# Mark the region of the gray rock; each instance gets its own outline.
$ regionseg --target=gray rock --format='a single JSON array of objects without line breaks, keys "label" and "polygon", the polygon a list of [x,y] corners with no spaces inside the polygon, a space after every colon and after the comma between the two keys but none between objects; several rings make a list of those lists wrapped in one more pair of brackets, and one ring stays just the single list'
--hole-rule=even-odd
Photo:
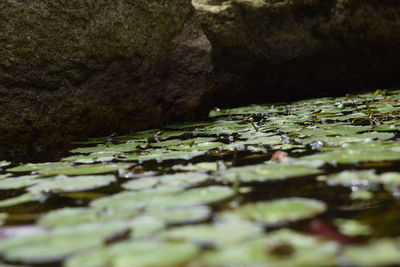
[{"label": "gray rock", "polygon": [[311,96],[348,93],[355,89],[371,89],[377,86],[386,86],[399,85],[400,63],[400,2],[392,0],[227,0],[193,0],[203,27],[213,47],[213,57],[216,76],[219,83],[216,97],[217,105],[251,102],[261,102]]},{"label": "gray rock", "polygon": [[[214,84],[212,80],[209,44],[204,35],[191,21],[194,10],[189,0],[120,0],[116,1],[100,0],[32,0],[28,1],[12,0],[2,0],[0,7],[0,148],[22,146],[30,143],[51,144],[68,142],[73,139],[105,135],[115,132],[119,133],[160,126],[178,119],[197,119],[208,112],[208,96]],[[192,34],[188,40],[180,34],[187,34]],[[197,60],[192,66],[190,60]]]}]

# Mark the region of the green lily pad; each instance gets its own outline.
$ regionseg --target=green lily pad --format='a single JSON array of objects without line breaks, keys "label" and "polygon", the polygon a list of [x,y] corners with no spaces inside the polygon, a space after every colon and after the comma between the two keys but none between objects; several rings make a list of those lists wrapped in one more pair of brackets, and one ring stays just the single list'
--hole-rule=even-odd
[{"label": "green lily pad", "polygon": [[105,211],[91,208],[62,208],[64,209],[54,210],[49,212],[40,217],[38,223],[39,224],[46,227],[52,227],[69,226],[87,223],[104,222],[108,222],[136,218],[141,213],[137,210],[130,209],[114,211],[115,210],[109,210]]},{"label": "green lily pad", "polygon": [[309,137],[302,139],[295,139],[299,142],[303,144],[309,144],[318,141],[322,142],[326,145],[331,146],[339,146],[343,145],[347,143],[361,142],[365,142],[367,140],[387,140],[393,138],[395,135],[392,133],[377,132],[373,133],[372,132],[370,133],[358,134],[351,136],[328,136],[324,135],[320,136],[315,136]]},{"label": "green lily pad", "polygon": [[219,110],[221,109],[213,110],[212,109],[209,116],[211,117],[222,116],[226,116],[240,114],[252,114],[265,113],[269,113],[271,109],[275,110],[272,106],[268,105],[251,105],[249,106],[236,108]]},{"label": "green lily pad", "polygon": [[237,147],[251,145],[258,145],[262,146],[273,145],[278,145],[282,143],[282,137],[280,136],[266,136],[264,137],[255,137],[251,139],[249,139],[245,141],[239,141],[226,145],[223,146],[222,149],[231,150],[244,150]]},{"label": "green lily pad", "polygon": [[215,140],[215,138],[206,138],[201,137],[197,138],[189,139],[185,140],[175,139],[164,141],[152,143],[151,146],[155,147],[159,147],[163,148],[163,147],[167,148],[172,146],[176,146],[183,145],[192,146],[197,145],[203,143],[211,142]]},{"label": "green lily pad", "polygon": [[12,176],[12,174],[8,173],[4,174],[0,174],[0,179],[4,179]]},{"label": "green lily pad", "polygon": [[98,223],[87,224],[71,227],[63,227],[57,228],[48,232],[36,234],[24,237],[6,240],[1,242],[0,247],[0,254],[6,259],[10,261],[17,261],[25,263],[46,263],[58,261],[74,253],[90,248],[98,247],[102,245],[105,239],[126,229],[130,229],[134,224],[130,221],[119,221],[110,223],[96,224]]},{"label": "green lily pad", "polygon": [[331,151],[323,153],[319,153],[307,156],[301,157],[300,160],[319,160],[332,163],[337,163],[348,164],[362,162],[385,161],[400,160],[400,149],[359,149],[337,150]]},{"label": "green lily pad", "polygon": [[29,192],[15,197],[7,198],[9,199],[0,200],[0,208],[9,207],[17,205],[22,204],[29,202],[38,201],[42,201],[46,198],[43,195],[39,194],[34,194]]},{"label": "green lily pad", "polygon": [[304,162],[282,163],[270,163],[254,165],[255,166],[236,167],[221,171],[217,173],[218,180],[232,182],[234,182],[238,180],[242,183],[263,182],[270,182],[283,180],[288,178],[301,177],[301,176],[317,174],[322,172],[319,168],[323,163],[315,161],[311,163]]},{"label": "green lily pad", "polygon": [[98,152],[128,152],[136,150],[139,147],[145,146],[146,144],[147,143],[139,142],[129,142],[131,143],[117,144],[104,145],[100,145],[93,147],[89,147],[79,148],[71,150],[72,153],[77,153],[88,154]]},{"label": "green lily pad", "polygon": [[14,177],[10,178],[2,179],[0,183],[0,190],[6,190],[21,189],[36,183],[40,182],[40,180],[38,180],[34,179],[38,176],[34,175],[30,175],[28,176]]},{"label": "green lily pad", "polygon": [[101,187],[106,186],[116,181],[115,175],[91,176],[81,176],[69,177],[62,175],[52,178],[46,179],[28,188],[27,190],[35,194],[39,193],[48,192],[58,193],[63,192],[76,192],[81,191],[90,190]]},{"label": "green lily pad", "polygon": [[341,262],[345,264],[351,264],[357,266],[387,266],[396,265],[400,264],[400,251],[399,244],[397,240],[389,239],[381,239],[370,242],[368,245],[360,246],[347,246],[341,256]]},{"label": "green lily pad", "polygon": [[12,172],[34,172],[46,169],[63,168],[70,167],[71,165],[70,163],[64,162],[47,162],[49,163],[44,163],[32,164],[32,163],[19,166],[13,168],[7,169],[7,171]]},{"label": "green lily pad", "polygon": [[203,225],[184,226],[166,231],[158,235],[165,240],[176,242],[190,242],[201,246],[204,245],[218,247],[230,246],[234,244],[239,244],[244,241],[255,238],[263,234],[263,228],[250,222],[242,221],[235,221],[237,222],[221,223],[214,225],[203,224]]},{"label": "green lily pad", "polygon": [[139,190],[148,189],[156,187],[167,186],[174,187],[181,187],[185,188],[189,187],[203,183],[209,179],[208,175],[202,173],[189,172],[185,173],[178,173],[169,175],[165,175],[152,177],[147,177],[133,180],[123,184],[123,188],[130,190]]},{"label": "green lily pad", "polygon": [[81,155],[70,156],[62,159],[62,161],[66,161],[70,162],[87,164],[99,162],[105,162],[114,160],[118,155],[120,153],[110,152],[103,152],[105,153],[99,152],[94,153]]},{"label": "green lily pad", "polygon": [[146,215],[163,220],[169,225],[193,224],[203,222],[207,220],[211,217],[212,213],[211,209],[208,206],[199,205],[193,206],[173,208],[157,208],[151,209],[145,212]]},{"label": "green lily pad", "polygon": [[12,162],[4,161],[0,161],[0,168],[6,167],[10,165],[11,163]]},{"label": "green lily pad", "polygon": [[41,216],[37,224],[47,227],[52,227],[69,226],[84,223],[95,222],[98,218],[98,211],[93,209],[85,208],[65,208],[57,210],[51,211]]},{"label": "green lily pad", "polygon": [[224,145],[223,143],[219,142],[203,142],[205,143],[201,143],[192,145],[185,145],[173,146],[167,147],[172,150],[185,151],[206,151],[214,149],[219,148]]},{"label": "green lily pad", "polygon": [[348,236],[363,236],[370,235],[372,232],[372,227],[371,227],[356,220],[346,219],[335,219],[333,223],[337,226],[341,233]]},{"label": "green lily pad", "polygon": [[[400,172],[387,172],[380,175],[376,174],[374,170],[362,170],[360,171],[344,171],[339,173],[326,176],[319,176],[318,180],[322,181],[326,181],[327,185],[334,185],[332,186],[340,185],[353,188],[357,186],[357,191],[352,192],[352,197],[358,196],[358,199],[362,198],[366,199],[370,199],[372,197],[370,192],[366,190],[372,190],[376,189],[376,185],[382,184],[387,191],[397,193],[398,189],[400,186]],[[365,196],[363,195],[368,194]]]},{"label": "green lily pad", "polygon": [[83,266],[88,267],[101,266],[106,262],[112,266],[118,267],[129,266],[183,266],[198,255],[199,249],[193,245],[187,244],[168,243],[152,241],[143,241],[141,242],[122,242],[114,245],[108,248],[101,248],[87,253],[83,253],[68,259],[65,265],[67,267],[79,267]]},{"label": "green lily pad", "polygon": [[[320,181],[325,181],[330,185],[341,185],[351,187],[351,186],[362,185],[367,185],[371,182],[375,183],[379,183],[382,181],[381,180],[374,170],[365,170],[361,171],[345,171],[335,174],[324,176],[319,176],[317,179]],[[400,182],[400,174],[398,177],[398,182]]]},{"label": "green lily pad", "polygon": [[176,165],[172,167],[173,170],[190,171],[217,171],[218,169],[218,164],[215,162],[202,162],[194,164],[189,163],[188,165]]},{"label": "green lily pad", "polygon": [[175,160],[179,159],[186,160],[190,160],[195,157],[199,156],[205,153],[205,151],[193,151],[189,152],[183,151],[170,151],[163,149],[157,149],[155,150],[147,151],[146,153],[138,154],[123,154],[120,159],[120,160],[125,161],[129,161],[136,160],[141,161],[156,160],[160,162],[166,160]]},{"label": "green lily pad", "polygon": [[178,189],[166,190],[151,190],[139,192],[125,192],[113,195],[112,196],[94,200],[90,206],[100,209],[120,210],[127,209],[161,207],[176,207],[207,204],[213,204],[228,200],[234,196],[235,192],[230,187],[220,186],[209,186],[209,187],[189,189],[184,191]]},{"label": "green lily pad", "polygon": [[129,164],[95,164],[91,165],[83,165],[71,166],[53,169],[44,169],[39,171],[40,176],[46,176],[65,175],[69,176],[84,175],[99,174],[106,173],[110,173],[116,171],[120,169],[124,169],[128,168],[133,165]]},{"label": "green lily pad", "polygon": [[277,225],[311,218],[326,211],[327,207],[324,203],[316,200],[301,198],[288,198],[286,199],[281,199],[247,204],[236,209],[234,212],[242,218],[257,221],[267,225]]},{"label": "green lily pad", "polygon": [[206,252],[201,259],[205,266],[336,266],[336,255],[339,251],[339,246],[336,242],[324,241],[317,238],[292,231],[293,230],[284,229],[262,236],[254,241],[246,242],[232,246],[225,247],[219,250]]}]

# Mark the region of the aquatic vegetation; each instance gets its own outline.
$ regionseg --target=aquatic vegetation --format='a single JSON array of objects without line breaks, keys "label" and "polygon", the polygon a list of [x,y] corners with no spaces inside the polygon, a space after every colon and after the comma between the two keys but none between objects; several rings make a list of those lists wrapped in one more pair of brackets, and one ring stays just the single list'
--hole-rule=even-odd
[{"label": "aquatic vegetation", "polygon": [[[75,143],[75,148],[60,159],[42,163],[14,163],[0,160],[0,261],[12,264],[62,264],[66,266],[101,266],[106,262],[111,266],[233,266],[237,265],[260,266],[306,266],[337,265],[376,266],[400,264],[400,247],[396,237],[400,235],[398,210],[400,191],[400,104],[398,100],[400,91],[378,92],[354,96],[313,99],[284,104],[255,105],[230,109],[214,109],[207,121],[176,124],[122,136],[112,135]],[[17,224],[24,224],[33,231],[24,233]]]}]

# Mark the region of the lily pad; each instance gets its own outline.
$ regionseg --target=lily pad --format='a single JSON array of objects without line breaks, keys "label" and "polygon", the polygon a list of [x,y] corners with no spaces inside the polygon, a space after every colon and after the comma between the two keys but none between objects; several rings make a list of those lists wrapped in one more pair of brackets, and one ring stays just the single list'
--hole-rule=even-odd
[{"label": "lily pad", "polygon": [[301,157],[300,160],[319,160],[332,163],[337,163],[348,164],[362,162],[383,161],[400,160],[400,149],[378,149],[356,149],[336,150],[323,153],[319,153],[307,156]]},{"label": "lily pad", "polygon": [[4,179],[12,176],[12,174],[8,173],[4,174],[0,174],[0,179]]},{"label": "lily pad", "polygon": [[108,222],[136,218],[141,213],[137,210],[128,209],[115,211],[113,210],[109,210],[105,211],[91,208],[62,208],[64,209],[55,210],[47,213],[40,217],[38,223],[43,226],[52,227],[71,226],[86,223],[104,222]]},{"label": "lily pad", "polygon": [[45,199],[45,197],[44,196],[40,194],[36,194],[32,193],[29,192],[15,197],[7,198],[9,199],[0,200],[0,208],[9,207],[25,203],[30,202],[37,201],[41,201]]},{"label": "lily pad", "polygon": [[141,242],[122,242],[114,245],[108,248],[102,248],[86,253],[82,253],[67,260],[65,266],[68,267],[79,267],[83,266],[88,267],[102,266],[106,262],[112,266],[118,267],[131,266],[183,266],[198,255],[199,249],[193,245],[187,244],[168,243],[152,241],[143,241]]},{"label": "lily pad", "polygon": [[12,164],[10,163],[12,162],[5,161],[0,161],[0,168],[6,167]]},{"label": "lily pad", "polygon": [[93,147],[89,147],[79,148],[71,150],[72,153],[77,153],[88,154],[98,152],[128,152],[136,150],[139,147],[146,146],[146,143],[140,142],[128,142],[130,143],[116,144],[104,145],[100,145]]},{"label": "lily pad", "polygon": [[311,218],[326,211],[327,207],[323,202],[315,200],[302,198],[288,198],[286,199],[281,199],[247,204],[237,208],[234,212],[242,218],[257,221],[267,225],[278,225]]},{"label": "lily pad", "polygon": [[163,149],[158,149],[154,150],[148,151],[146,153],[138,154],[123,154],[120,159],[120,160],[125,161],[129,161],[136,160],[141,161],[156,160],[159,162],[161,162],[165,160],[175,160],[179,159],[186,160],[190,160],[205,153],[205,151],[193,151],[189,152],[183,151],[170,151]]},{"label": "lily pad", "polygon": [[255,238],[263,234],[263,228],[250,222],[242,221],[235,221],[237,222],[221,223],[214,225],[205,224],[201,225],[184,226],[166,231],[158,235],[165,240],[176,242],[188,242],[196,244],[200,246],[215,247],[219,247],[230,246],[235,244],[239,244],[244,241]]},{"label": "lily pad", "polygon": [[48,227],[54,227],[67,226],[74,225],[82,223],[95,222],[98,218],[98,211],[93,209],[85,208],[65,208],[57,210],[51,211],[41,216],[37,224]]},{"label": "lily pad", "polygon": [[88,164],[98,162],[105,162],[114,160],[118,155],[120,153],[110,152],[103,152],[105,153],[100,152],[96,152],[96,153],[87,154],[81,155],[83,154],[71,156],[62,159],[62,161],[65,161],[79,163]]},{"label": "lily pad", "polygon": [[34,172],[46,169],[63,168],[70,167],[71,165],[70,163],[64,162],[50,162],[46,163],[42,163],[34,164],[31,163],[19,166],[13,168],[7,169],[7,171],[12,172]]},{"label": "lily pad", "polygon": [[40,182],[40,180],[38,180],[34,179],[38,176],[33,175],[29,175],[27,176],[14,177],[10,178],[2,179],[0,183],[0,190],[6,190],[21,189],[36,183]]},{"label": "lily pad", "polygon": [[346,219],[336,219],[334,222],[336,226],[337,226],[341,233],[348,236],[366,236],[371,234],[372,232],[372,227],[368,225],[362,223],[356,220]]},{"label": "lily pad", "polygon": [[46,192],[60,193],[61,192],[75,192],[89,190],[109,185],[111,183],[116,181],[115,175],[91,176],[81,176],[69,177],[62,175],[52,178],[46,179],[28,188],[27,190],[32,193],[35,194]]},{"label": "lily pad", "polygon": [[189,189],[184,191],[178,189],[155,191],[157,190],[151,190],[139,192],[123,192],[112,196],[94,200],[90,205],[99,209],[107,209],[116,210],[140,208],[165,207],[177,207],[207,204],[213,204],[225,201],[231,198],[235,195],[234,191],[229,187],[221,186],[209,186],[209,187]]},{"label": "lily pad", "polygon": [[303,144],[309,144],[318,141],[322,142],[327,145],[330,146],[340,146],[347,143],[361,142],[365,142],[368,140],[372,141],[373,140],[387,140],[393,138],[395,135],[392,133],[380,133],[376,132],[374,133],[370,132],[372,133],[357,134],[352,136],[328,136],[324,135],[320,136],[315,136],[309,137],[302,139],[295,139],[299,142]]},{"label": "lily pad", "polygon": [[189,163],[188,165],[176,165],[172,167],[173,170],[190,171],[217,171],[218,169],[218,164],[215,162],[202,162],[194,164]]},{"label": "lily pad", "polygon": [[96,174],[109,173],[114,172],[120,169],[124,169],[128,168],[133,165],[129,164],[95,164],[91,165],[81,165],[65,167],[54,169],[48,169],[40,170],[39,173],[42,176],[46,176],[65,175],[69,176],[84,175]]},{"label": "lily pad", "polygon": [[211,218],[212,214],[211,210],[208,206],[198,205],[196,206],[192,206],[173,208],[157,208],[151,209],[145,212],[146,215],[163,220],[169,225],[193,224],[203,222]]},{"label": "lily pad", "polygon": [[123,187],[128,190],[139,190],[148,189],[156,187],[167,186],[174,187],[181,187],[185,188],[189,187],[203,183],[209,179],[208,175],[202,173],[189,172],[185,173],[178,173],[169,175],[165,175],[152,177],[147,177],[130,181],[124,184]]},{"label": "lily pad", "polygon": [[336,266],[336,255],[339,251],[339,247],[337,243],[329,241],[323,241],[317,238],[295,232],[287,229],[284,229],[262,236],[254,241],[246,242],[232,246],[225,247],[219,250],[207,252],[203,255],[202,262],[207,266],[322,266]]},{"label": "lily pad", "polygon": [[270,163],[254,165],[255,166],[236,167],[221,171],[217,173],[219,180],[223,181],[234,182],[238,180],[242,183],[263,182],[271,182],[283,180],[289,178],[291,178],[309,175],[317,174],[322,172],[318,167],[322,165],[322,162],[315,161],[310,163],[304,162],[282,163]]},{"label": "lily pad", "polygon": [[397,240],[389,239],[381,239],[370,242],[368,245],[360,246],[349,246],[345,248],[343,253],[341,256],[341,262],[345,264],[351,264],[357,266],[387,266],[396,265],[400,264],[400,251],[399,244]]},{"label": "lily pad", "polygon": [[0,254],[6,259],[10,261],[17,261],[27,263],[48,263],[58,261],[71,254],[79,252],[85,249],[97,247],[101,246],[106,238],[123,230],[132,228],[132,222],[128,221],[121,221],[103,224],[87,224],[71,227],[63,227],[57,228],[48,232],[36,234],[25,237],[15,238],[1,242],[0,247]]}]

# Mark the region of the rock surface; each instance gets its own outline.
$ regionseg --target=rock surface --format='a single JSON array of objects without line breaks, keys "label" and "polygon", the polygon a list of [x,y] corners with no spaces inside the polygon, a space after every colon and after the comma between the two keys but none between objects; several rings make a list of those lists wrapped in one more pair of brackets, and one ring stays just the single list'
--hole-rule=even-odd
[{"label": "rock surface", "polygon": [[189,0],[124,0],[114,1],[98,0],[94,1],[74,0],[32,0],[28,1],[4,0],[0,4],[0,148],[23,146],[30,143],[52,144],[90,136],[101,136],[115,132],[119,133],[160,126],[177,119],[197,119],[208,112],[207,96],[213,85],[209,42],[191,20],[194,10]]},{"label": "rock surface", "polygon": [[213,57],[218,85],[216,100],[217,105],[243,104],[247,102],[260,102],[282,100],[299,97],[348,93],[355,89],[369,89],[378,86],[398,86],[400,70],[400,2],[391,0],[214,0],[194,0],[202,25],[213,47]]}]

